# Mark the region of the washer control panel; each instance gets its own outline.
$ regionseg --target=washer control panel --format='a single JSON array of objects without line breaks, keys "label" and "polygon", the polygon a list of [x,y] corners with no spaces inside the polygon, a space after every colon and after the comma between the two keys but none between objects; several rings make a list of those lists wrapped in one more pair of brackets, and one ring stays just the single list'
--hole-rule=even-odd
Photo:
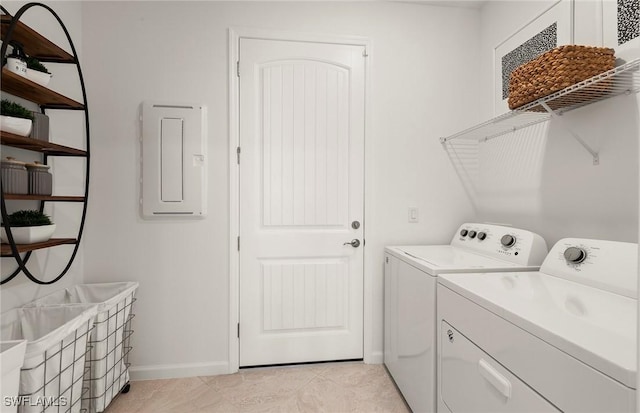
[{"label": "washer control panel", "polygon": [[485,255],[506,260],[520,265],[539,266],[548,252],[545,240],[539,235],[527,230],[504,226],[490,224],[464,223],[458,230],[450,245],[469,249]]},{"label": "washer control panel", "polygon": [[637,298],[637,282],[638,244],[612,241],[574,238],[566,238],[558,241],[553,247],[545,259],[540,271],[544,273],[626,296]]}]

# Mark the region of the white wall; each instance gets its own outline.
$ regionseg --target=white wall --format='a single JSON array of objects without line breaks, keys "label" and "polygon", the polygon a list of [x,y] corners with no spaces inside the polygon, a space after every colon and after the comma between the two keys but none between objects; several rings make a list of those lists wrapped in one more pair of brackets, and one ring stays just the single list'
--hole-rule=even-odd
[{"label": "white wall", "polygon": [[[569,236],[638,242],[638,94],[622,96],[577,110],[563,116],[567,124],[572,128],[600,153],[600,166],[593,166],[591,156],[555,121],[550,121],[547,131],[542,127],[519,133],[520,144],[509,143],[509,139],[498,138],[485,147],[481,157],[485,162],[480,168],[483,172],[479,178],[477,203],[479,220],[503,222],[537,231],[546,239],[550,247],[560,238]],[[487,119],[493,116],[493,48],[552,4],[554,1],[495,1],[487,4],[482,10],[480,63],[481,77],[482,116]],[[577,0],[576,5],[575,43],[599,46],[596,2]]]},{"label": "white wall", "polygon": [[[365,337],[370,361],[382,361],[382,253],[384,245],[426,242],[448,242],[459,222],[472,216],[470,205],[438,140],[454,123],[476,121],[477,77],[469,68],[478,62],[478,11],[400,3],[140,2],[88,2],[83,4],[85,69],[92,119],[92,190],[85,248],[86,281],[136,280],[140,282],[135,323],[133,363],[137,378],[222,373],[228,370],[229,271],[228,82],[228,27],[246,27],[369,37],[374,45],[369,55],[372,66],[371,128],[367,137],[366,179],[367,183],[365,275],[369,288],[368,311],[372,320]],[[139,135],[138,112],[142,100],[201,102],[209,107],[209,216],[204,220],[143,221],[139,215]],[[420,224],[407,224],[407,207],[420,207]]]},{"label": "white wall", "polygon": [[[52,291],[82,282],[83,255],[81,246],[74,262],[68,273],[58,282],[49,286],[40,286],[28,280],[24,274],[19,274],[11,281],[0,287],[0,298],[2,312],[33,300]],[[50,118],[50,141],[74,147],[84,148],[85,140],[83,113],[78,111],[47,111]],[[68,159],[51,157],[50,162],[54,179],[54,194],[69,195],[83,195],[83,189],[85,161],[81,159]],[[33,254],[27,267],[40,279],[49,280],[58,275],[67,263],[73,248],[72,246],[62,246],[51,249],[38,251]],[[21,20],[58,45],[70,52],[66,36],[53,16],[47,11],[39,7],[29,9],[22,17]],[[47,67],[54,75],[48,87],[81,102],[82,100],[81,90],[75,65],[69,65],[46,63]],[[54,237],[76,237],[82,205],[58,203],[53,209],[49,204],[45,210],[58,226]],[[83,63],[82,40],[81,4],[77,2],[56,2],[52,5],[69,32],[81,62]],[[22,161],[42,160],[37,152],[24,151],[2,146],[2,157],[11,155]],[[11,201],[6,204],[9,212],[21,209],[37,209],[38,202]],[[3,276],[11,273],[16,266],[14,258],[2,258],[1,263]],[[27,2],[3,1],[2,5],[13,15]],[[11,97],[11,99],[26,105],[32,110],[39,110],[33,103]],[[3,98],[10,96],[3,93]]]}]

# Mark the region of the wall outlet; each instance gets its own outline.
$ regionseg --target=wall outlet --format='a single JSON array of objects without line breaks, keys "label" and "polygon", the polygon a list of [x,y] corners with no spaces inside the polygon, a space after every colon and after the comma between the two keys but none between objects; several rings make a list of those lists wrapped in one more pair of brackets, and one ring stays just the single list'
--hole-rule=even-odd
[{"label": "wall outlet", "polygon": [[419,209],[416,207],[409,207],[408,210],[408,222],[411,223],[418,223],[419,221]]}]

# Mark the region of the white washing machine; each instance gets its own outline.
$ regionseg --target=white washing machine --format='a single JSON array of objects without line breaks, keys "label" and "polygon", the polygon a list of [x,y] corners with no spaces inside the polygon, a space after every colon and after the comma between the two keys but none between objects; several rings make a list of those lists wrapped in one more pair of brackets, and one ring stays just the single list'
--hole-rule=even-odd
[{"label": "white washing machine", "polygon": [[547,252],[546,242],[540,236],[532,232],[516,228],[485,224],[465,223],[458,230],[449,245],[442,245],[387,247],[385,251],[384,356],[384,363],[413,412],[434,412],[436,408],[436,294],[437,278],[440,274],[460,272],[527,271],[537,271]]},{"label": "white washing machine", "polygon": [[559,241],[552,249],[538,272],[524,272],[444,275],[440,278],[437,292],[439,329],[438,408],[440,412],[631,412],[635,411],[637,340],[637,244],[585,239],[568,238]]}]

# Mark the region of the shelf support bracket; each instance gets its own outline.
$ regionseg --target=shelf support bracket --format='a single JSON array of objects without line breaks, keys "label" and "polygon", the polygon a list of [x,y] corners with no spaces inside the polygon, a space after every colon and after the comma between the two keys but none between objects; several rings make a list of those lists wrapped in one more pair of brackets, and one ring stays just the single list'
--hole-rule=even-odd
[{"label": "shelf support bracket", "polygon": [[593,159],[593,165],[599,165],[599,156],[598,152],[594,151],[583,139],[570,128],[560,114],[556,112],[551,108],[550,108],[546,102],[539,102],[554,120],[555,118],[559,124],[586,150],[592,155]]}]

